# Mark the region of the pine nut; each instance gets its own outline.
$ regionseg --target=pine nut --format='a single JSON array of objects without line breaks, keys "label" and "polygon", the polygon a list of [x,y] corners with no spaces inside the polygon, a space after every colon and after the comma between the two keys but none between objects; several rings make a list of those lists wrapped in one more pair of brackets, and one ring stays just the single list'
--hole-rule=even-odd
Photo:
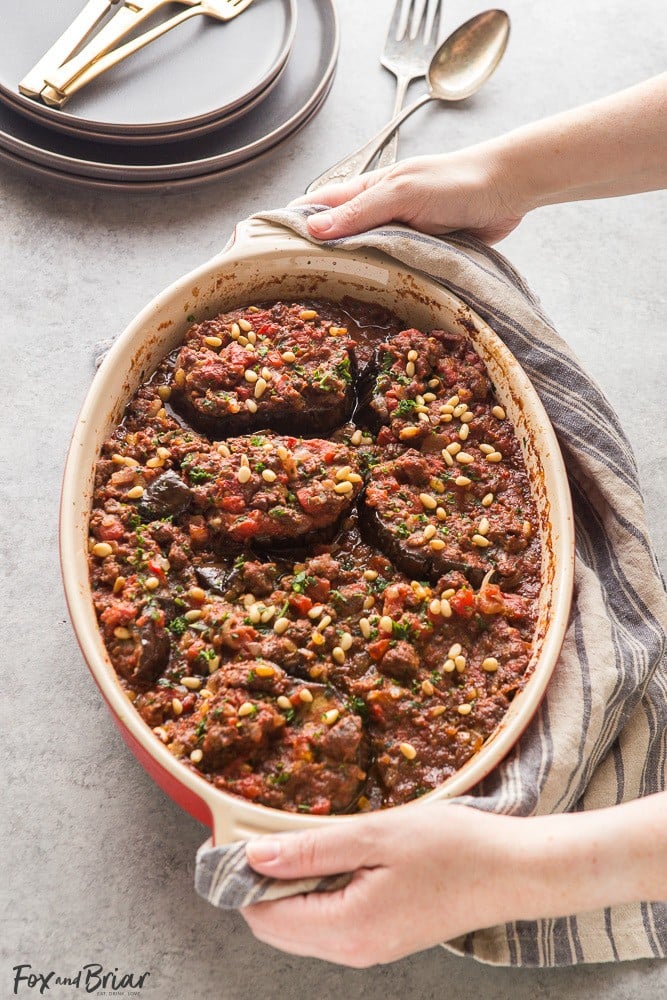
[{"label": "pine nut", "polygon": [[380,618],[379,625],[379,629],[384,632],[390,634],[393,630],[393,621],[391,617],[385,615]]},{"label": "pine nut", "polygon": [[136,485],[138,486],[132,487],[126,494],[127,499],[139,499],[144,495],[144,490],[142,486]]},{"label": "pine nut", "polygon": [[105,558],[113,554],[113,548],[108,542],[98,542],[92,547],[92,554],[100,558]]},{"label": "pine nut", "polygon": [[459,714],[464,716],[470,714],[472,710],[472,706],[468,703],[465,703],[458,706],[457,710]]},{"label": "pine nut", "polygon": [[348,632],[346,632],[341,635],[340,642],[340,646],[343,651],[346,652],[350,649],[353,643],[353,636]]},{"label": "pine nut", "polygon": [[201,762],[203,758],[203,751],[197,748],[191,752],[189,756],[191,761],[196,764]]},{"label": "pine nut", "polygon": [[252,474],[248,466],[241,466],[238,471],[236,477],[238,482],[242,484],[247,483],[250,479]]},{"label": "pine nut", "polygon": [[481,535],[476,533],[472,537],[471,542],[477,547],[484,548],[489,547],[492,543],[488,539]]},{"label": "pine nut", "polygon": [[273,629],[276,634],[281,635],[289,628],[290,621],[287,617],[281,617],[276,620],[274,624]]},{"label": "pine nut", "polygon": [[425,508],[429,510],[433,510],[437,508],[438,505],[436,500],[431,496],[422,492],[419,496],[420,501]]},{"label": "pine nut", "polygon": [[483,660],[481,665],[483,670],[490,673],[496,672],[499,666],[499,661],[494,657],[488,657]]},{"label": "pine nut", "polygon": [[413,760],[417,756],[417,752],[413,745],[406,742],[402,742],[399,746],[400,751],[407,760]]},{"label": "pine nut", "polygon": [[506,418],[506,413],[503,407],[499,405],[497,405],[492,408],[492,414],[498,419],[502,420]]},{"label": "pine nut", "polygon": [[275,472],[270,469],[264,469],[262,472],[262,476],[263,480],[269,483],[275,482],[277,477]]}]

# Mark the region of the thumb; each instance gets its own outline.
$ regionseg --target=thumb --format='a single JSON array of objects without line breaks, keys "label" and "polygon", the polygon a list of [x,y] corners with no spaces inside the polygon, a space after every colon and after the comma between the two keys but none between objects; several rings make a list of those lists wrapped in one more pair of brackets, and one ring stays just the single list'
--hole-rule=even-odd
[{"label": "thumb", "polygon": [[365,830],[363,822],[351,824],[344,822],[296,833],[250,839],[246,846],[246,858],[252,868],[265,875],[282,878],[296,878],[335,874],[352,871],[371,864],[376,851],[377,836],[372,836]]},{"label": "thumb", "polygon": [[396,206],[386,183],[380,180],[343,203],[312,215],[308,218],[307,225],[312,235],[321,239],[331,239],[359,233],[396,218],[395,213]]}]

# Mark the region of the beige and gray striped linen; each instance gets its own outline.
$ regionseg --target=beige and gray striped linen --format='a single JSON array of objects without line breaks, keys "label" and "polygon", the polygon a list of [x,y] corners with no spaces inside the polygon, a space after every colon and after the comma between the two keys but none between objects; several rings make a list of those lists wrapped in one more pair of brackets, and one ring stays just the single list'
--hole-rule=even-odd
[{"label": "beige and gray striped linen", "polygon": [[[568,631],[555,673],[538,713],[510,756],[470,794],[455,800],[485,810],[524,816],[600,808],[664,790],[667,749],[667,675],[665,659],[667,604],[663,582],[649,541],[634,456],[617,417],[597,385],[582,369],[573,353],[558,335],[522,278],[500,253],[462,235],[441,240],[393,225],[325,244],[344,250],[378,249],[414,269],[436,279],[469,304],[500,335],[531,378],[558,435],[570,481],[577,537],[574,602]],[[475,932],[444,945],[451,950],[492,964],[548,967],[665,956],[667,952],[667,904],[637,903],[557,919],[514,923]],[[205,844],[198,854],[196,889],[218,906],[237,906],[302,891],[331,889],[326,880],[272,885],[246,866],[241,844],[217,849]],[[260,217],[308,237],[305,221],[312,207],[262,213]]]}]

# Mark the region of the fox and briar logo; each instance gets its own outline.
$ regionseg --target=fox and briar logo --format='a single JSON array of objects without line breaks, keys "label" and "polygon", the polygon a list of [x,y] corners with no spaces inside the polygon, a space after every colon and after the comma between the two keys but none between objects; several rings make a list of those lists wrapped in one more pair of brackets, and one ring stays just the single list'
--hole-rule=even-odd
[{"label": "fox and briar logo", "polygon": [[14,979],[13,994],[37,991],[37,995],[44,995],[54,987],[61,986],[73,987],[89,995],[112,997],[117,996],[138,996],[151,973],[147,971],[140,974],[132,972],[120,972],[117,967],[112,971],[106,971],[100,963],[90,963],[81,967],[74,975],[68,976],[57,975],[55,971],[45,972],[34,971],[30,964],[23,964],[13,967]]}]

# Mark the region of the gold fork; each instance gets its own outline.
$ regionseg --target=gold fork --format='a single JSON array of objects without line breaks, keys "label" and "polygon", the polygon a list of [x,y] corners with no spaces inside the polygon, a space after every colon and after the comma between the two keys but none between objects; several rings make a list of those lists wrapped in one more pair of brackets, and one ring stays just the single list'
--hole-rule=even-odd
[{"label": "gold fork", "polygon": [[42,100],[51,106],[62,107],[72,95],[103,72],[188,19],[198,15],[205,15],[221,21],[230,21],[246,9],[254,0],[178,0],[189,8],[122,46],[113,49],[117,43],[160,8],[173,0],[142,0],[121,8],[93,39],[76,56],[65,63],[56,71],[45,74],[46,87],[41,92]]}]

